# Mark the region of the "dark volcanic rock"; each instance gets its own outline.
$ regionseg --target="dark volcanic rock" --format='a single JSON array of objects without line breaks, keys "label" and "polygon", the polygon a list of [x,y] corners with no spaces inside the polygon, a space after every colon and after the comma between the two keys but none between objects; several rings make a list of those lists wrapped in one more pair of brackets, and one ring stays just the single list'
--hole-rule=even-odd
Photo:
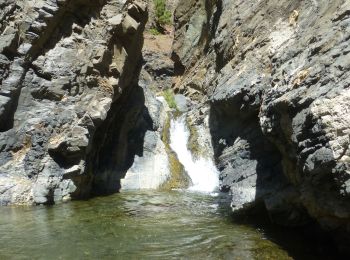
[{"label": "dark volcanic rock", "polygon": [[346,1],[248,1],[220,0],[216,1],[180,1],[175,14],[175,37],[173,59],[178,70],[183,72],[183,78],[177,86],[178,90],[202,102],[210,101],[212,139],[218,166],[221,172],[222,189],[232,192],[232,205],[234,209],[246,208],[263,201],[273,220],[284,225],[304,225],[310,217],[316,219],[322,227],[335,235],[341,248],[348,251],[350,238],[350,170],[349,131],[350,127],[349,108],[349,72],[350,4]]},{"label": "dark volcanic rock", "polygon": [[[147,19],[147,4],[139,0],[125,2],[112,0],[98,1],[72,1],[68,0],[56,1],[0,1],[0,83],[0,204],[41,203],[48,203],[89,196],[96,173],[91,170],[95,159],[92,150],[99,150],[101,145],[95,141],[95,137],[114,130],[103,124],[109,115],[118,113],[112,110],[123,102],[135,99],[133,89],[137,88],[137,77],[141,64],[142,33]],[[143,100],[138,97],[138,102],[142,104]]]}]

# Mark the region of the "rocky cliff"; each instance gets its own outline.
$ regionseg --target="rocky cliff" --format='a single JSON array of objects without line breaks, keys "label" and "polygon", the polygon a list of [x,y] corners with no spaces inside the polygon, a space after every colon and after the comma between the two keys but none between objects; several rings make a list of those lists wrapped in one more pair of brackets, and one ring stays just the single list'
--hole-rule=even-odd
[{"label": "rocky cliff", "polygon": [[121,177],[131,165],[135,154],[143,146],[143,141],[137,142],[147,130],[154,130],[155,126],[151,120],[145,105],[144,89],[138,86],[138,76],[141,66],[142,33],[147,19],[147,4],[141,1],[96,0],[80,0],[24,1],[2,0],[0,4],[0,177],[0,204],[15,204],[50,203],[97,194],[113,192],[119,189],[118,184]]},{"label": "rocky cliff", "polygon": [[[289,226],[303,226],[315,220],[335,237],[340,248],[345,251],[350,249],[350,154],[349,147],[350,105],[349,74],[350,4],[345,0],[325,1],[307,1],[179,0],[174,16],[175,31],[172,55],[173,65],[169,58],[171,35],[154,36],[149,32],[145,34],[146,46],[142,60],[143,33],[148,15],[146,3],[140,0],[34,0],[28,1],[0,0],[0,204],[47,204],[98,194],[107,194],[119,191],[122,185],[126,188],[139,188],[141,180],[144,187],[154,188],[169,179],[170,171],[184,173],[180,164],[167,143],[169,121],[166,104],[156,99],[154,92],[160,92],[173,83],[175,91],[188,97],[175,96],[180,110],[187,111],[187,105],[191,103],[187,118],[191,134],[189,146],[195,156],[214,156],[220,173],[221,190],[229,193],[232,199],[231,207],[236,213],[264,206],[273,222]],[[154,171],[161,172],[161,181],[153,182]],[[177,187],[179,181],[173,181],[168,187]],[[177,1],[169,1],[170,10]]]},{"label": "rocky cliff", "polygon": [[332,233],[343,250],[349,250],[350,232],[350,157],[349,144],[350,122],[349,112],[350,108],[349,70],[350,6],[348,1],[290,1],[194,0],[190,1],[180,0],[175,16],[175,37],[172,57],[175,63],[175,74],[183,76],[176,85],[175,90],[185,94],[205,107],[209,107],[210,128],[216,161],[220,171],[221,189],[230,193],[232,197],[232,208],[236,211],[253,207],[262,203],[268,211],[272,220],[277,223],[292,226],[304,225],[314,219],[325,229]]}]

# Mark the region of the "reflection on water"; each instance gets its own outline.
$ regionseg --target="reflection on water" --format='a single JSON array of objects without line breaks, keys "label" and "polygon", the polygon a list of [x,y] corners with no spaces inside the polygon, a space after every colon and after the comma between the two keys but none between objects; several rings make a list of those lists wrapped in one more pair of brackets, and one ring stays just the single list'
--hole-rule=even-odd
[{"label": "reflection on water", "polygon": [[164,259],[175,258],[198,259],[290,259],[288,253],[272,242],[265,238],[262,232],[246,226],[234,224],[226,207],[220,203],[222,197],[176,191],[170,192],[127,192],[107,197],[96,198],[88,201],[79,201],[48,207],[0,207],[0,259],[139,259]]}]

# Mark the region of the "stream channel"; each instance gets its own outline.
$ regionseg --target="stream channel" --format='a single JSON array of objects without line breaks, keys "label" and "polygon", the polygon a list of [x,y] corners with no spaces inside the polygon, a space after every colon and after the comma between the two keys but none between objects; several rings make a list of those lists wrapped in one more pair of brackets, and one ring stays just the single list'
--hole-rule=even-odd
[{"label": "stream channel", "polygon": [[194,160],[187,148],[188,134],[184,121],[181,117],[171,123],[171,145],[192,180],[192,186],[186,190],[156,191],[128,191],[104,197],[98,197],[83,201],[77,201],[51,206],[21,207],[0,207],[0,259],[294,259],[322,259],[322,254],[309,245],[310,241],[291,230],[277,229],[265,224],[237,221],[232,217],[227,196],[218,192],[218,174],[213,162],[203,159]]}]

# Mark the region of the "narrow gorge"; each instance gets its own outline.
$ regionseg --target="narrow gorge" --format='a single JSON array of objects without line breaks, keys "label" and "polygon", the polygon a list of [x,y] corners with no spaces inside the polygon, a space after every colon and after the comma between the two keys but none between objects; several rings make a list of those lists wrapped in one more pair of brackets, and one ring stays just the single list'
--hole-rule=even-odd
[{"label": "narrow gorge", "polygon": [[0,259],[294,259],[346,259],[350,254],[350,65],[350,2],[346,0],[322,1],[170,0],[0,0],[0,207]]}]

